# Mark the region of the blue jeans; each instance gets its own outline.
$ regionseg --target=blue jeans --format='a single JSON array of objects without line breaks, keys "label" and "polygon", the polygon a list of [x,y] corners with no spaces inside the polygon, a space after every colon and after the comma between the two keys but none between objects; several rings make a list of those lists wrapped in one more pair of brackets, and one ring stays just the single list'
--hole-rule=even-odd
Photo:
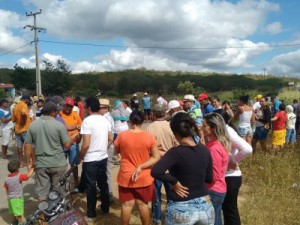
[{"label": "blue jeans", "polygon": [[152,202],[152,221],[159,224],[160,223],[161,223],[162,216],[161,205],[161,189],[163,184],[167,195],[168,191],[169,193],[170,187],[168,183],[163,183],[161,181],[157,180],[154,181],[155,191],[155,200],[156,201]]},{"label": "blue jeans", "polygon": [[69,164],[72,165],[76,164],[77,166],[79,163],[79,143],[74,143],[69,149],[67,152],[69,160]]},{"label": "blue jeans", "polygon": [[209,196],[205,196],[186,201],[179,202],[175,202],[171,200],[169,200],[166,211],[166,217],[165,224],[168,225],[196,225],[194,224],[201,225],[214,225],[214,209]]},{"label": "blue jeans", "polygon": [[222,225],[222,205],[224,201],[226,194],[227,193],[221,193],[210,190],[210,195],[211,199],[215,212],[215,221],[214,225]]}]

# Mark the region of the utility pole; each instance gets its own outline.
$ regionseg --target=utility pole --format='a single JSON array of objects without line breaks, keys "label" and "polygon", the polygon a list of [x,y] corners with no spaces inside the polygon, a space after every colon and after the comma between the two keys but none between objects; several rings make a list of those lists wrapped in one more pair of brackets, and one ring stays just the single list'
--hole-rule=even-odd
[{"label": "utility pole", "polygon": [[39,57],[38,40],[38,36],[37,32],[46,31],[46,29],[41,27],[37,27],[36,16],[37,15],[42,13],[42,12],[41,8],[40,11],[36,12],[31,12],[27,13],[26,11],[26,16],[33,16],[34,20],[34,24],[32,25],[26,25],[25,24],[24,29],[28,27],[29,28],[31,28],[31,30],[34,30],[34,34],[35,50],[36,71],[36,91],[37,95],[42,95],[41,83],[41,79],[39,61]]},{"label": "utility pole", "polygon": [[263,72],[264,77],[263,77],[265,81],[266,68],[263,68],[264,74]]}]

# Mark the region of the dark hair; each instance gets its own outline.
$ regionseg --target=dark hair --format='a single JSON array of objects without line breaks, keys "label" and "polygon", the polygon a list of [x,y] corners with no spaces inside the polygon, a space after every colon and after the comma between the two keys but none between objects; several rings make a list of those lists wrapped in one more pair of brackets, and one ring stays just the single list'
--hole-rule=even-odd
[{"label": "dark hair", "polygon": [[145,116],[143,112],[136,110],[134,110],[130,115],[129,119],[132,124],[136,125],[140,125],[144,122]]},{"label": "dark hair", "polygon": [[100,105],[99,101],[96,97],[92,96],[89,97],[85,99],[86,107],[86,108],[90,108],[92,112],[98,112],[100,109]]},{"label": "dark hair", "polygon": [[216,102],[220,102],[220,98],[216,95],[212,98],[218,101]]},{"label": "dark hair", "polygon": [[225,100],[222,102],[222,106],[226,104],[228,104],[230,106],[231,105],[229,101],[228,100]]},{"label": "dark hair", "polygon": [[249,95],[242,95],[244,96],[240,96],[239,99],[242,103],[247,104],[248,104],[249,99]]},{"label": "dark hair", "polygon": [[283,103],[282,102],[279,106],[279,110],[282,111],[284,111],[286,109],[286,105]]},{"label": "dark hair", "polygon": [[129,101],[124,99],[123,102],[125,104],[129,106],[130,105]]},{"label": "dark hair", "polygon": [[20,167],[20,162],[17,160],[13,160],[9,162],[7,166],[8,171],[11,173],[17,172]]},{"label": "dark hair", "polygon": [[219,114],[223,117],[225,124],[229,125],[232,128],[237,132],[237,128],[236,127],[232,122],[231,118],[227,111],[226,111],[222,109],[218,109],[214,110],[214,112]]},{"label": "dark hair", "polygon": [[293,103],[298,103],[298,101],[299,100],[295,99],[294,98]]},{"label": "dark hair", "polygon": [[5,99],[1,99],[0,101],[0,105],[2,105],[4,103],[8,103],[8,100],[4,98]]},{"label": "dark hair", "polygon": [[171,119],[170,125],[171,129],[174,134],[183,138],[186,137],[190,137],[194,138],[194,137],[198,132],[199,130],[197,125],[195,121],[191,116],[186,113],[182,112],[178,113]]}]

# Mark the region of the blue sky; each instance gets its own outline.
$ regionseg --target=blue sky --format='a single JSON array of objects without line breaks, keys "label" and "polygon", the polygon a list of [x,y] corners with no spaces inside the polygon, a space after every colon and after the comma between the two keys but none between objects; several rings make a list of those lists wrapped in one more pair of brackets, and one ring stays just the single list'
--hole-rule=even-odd
[{"label": "blue sky", "polygon": [[[24,25],[33,23],[33,17],[25,17],[25,12],[43,10],[42,14],[38,15],[38,26],[46,27],[47,33],[39,33],[40,61],[47,60],[54,62],[58,59],[63,59],[70,65],[73,73],[92,71],[110,71],[143,67],[156,70],[191,71],[204,71],[244,73],[263,73],[263,68],[267,68],[267,73],[280,76],[300,77],[300,30],[299,17],[300,1],[296,0],[283,1],[263,0],[222,1],[196,0],[183,1],[179,0],[146,0],[142,1],[136,0],[60,0],[0,0],[0,67],[7,67],[12,68],[16,63],[25,67],[35,67],[33,44],[7,54],[7,52],[29,43],[33,40],[33,32],[28,29],[22,29]],[[82,43],[87,45],[70,44],[72,43]],[[63,44],[44,42],[63,42]],[[159,47],[149,49],[144,47]],[[286,45],[295,45],[287,48]]]}]

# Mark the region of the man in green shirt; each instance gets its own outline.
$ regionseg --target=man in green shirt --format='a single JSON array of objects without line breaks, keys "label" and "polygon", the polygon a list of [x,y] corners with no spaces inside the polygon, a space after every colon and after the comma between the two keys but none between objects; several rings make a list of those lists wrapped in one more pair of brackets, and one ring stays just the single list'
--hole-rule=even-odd
[{"label": "man in green shirt", "polygon": [[[69,138],[64,125],[54,119],[57,113],[57,106],[52,102],[47,102],[42,109],[42,115],[39,120],[34,121],[29,127],[25,140],[25,153],[27,165],[34,164],[36,173],[36,183],[35,188],[39,201],[45,200],[47,197],[50,190],[59,190],[59,180],[63,175],[66,170],[67,164],[63,148],[69,148],[74,142],[75,137]],[[35,151],[32,150],[32,144],[35,144]]]}]

